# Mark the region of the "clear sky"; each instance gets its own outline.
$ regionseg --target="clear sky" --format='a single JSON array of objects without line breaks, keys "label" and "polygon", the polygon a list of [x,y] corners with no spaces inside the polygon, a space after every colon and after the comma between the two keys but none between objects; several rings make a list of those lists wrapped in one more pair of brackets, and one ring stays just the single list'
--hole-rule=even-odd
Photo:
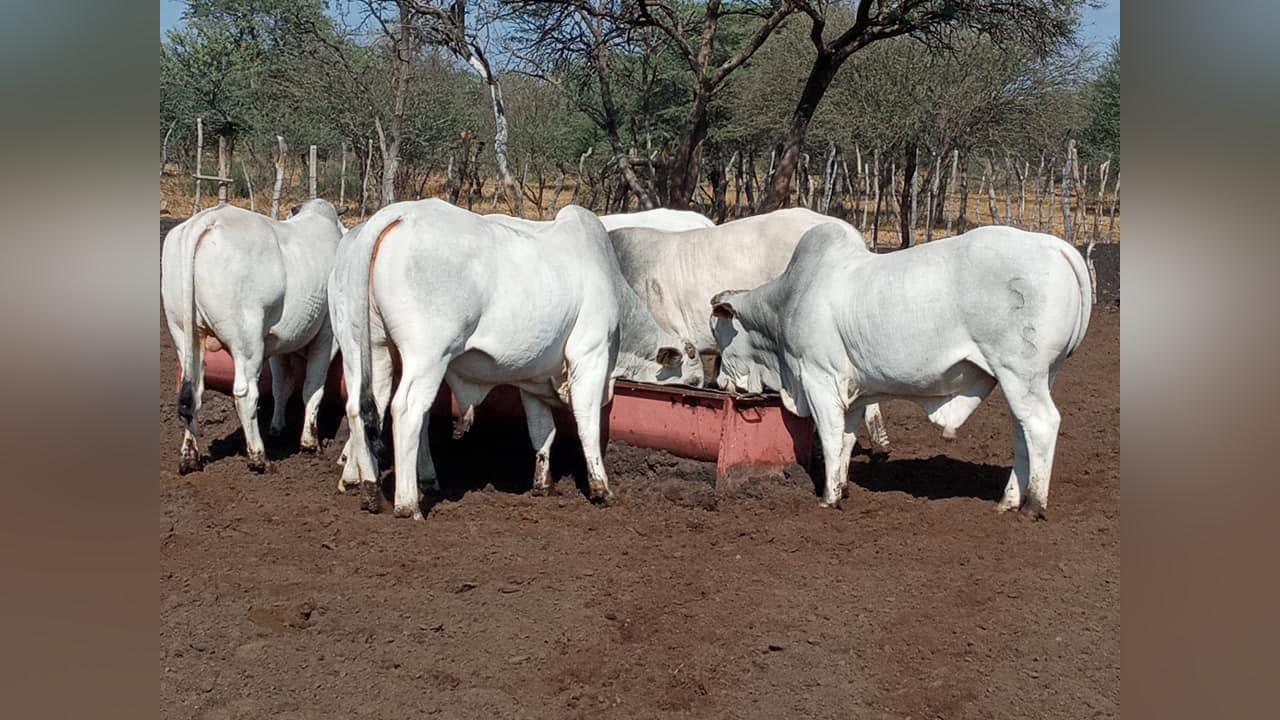
[{"label": "clear sky", "polygon": [[[1106,0],[1105,5],[1097,10],[1086,6],[1082,26],[1082,35],[1087,44],[1103,49],[1111,39],[1120,36],[1120,0]],[[181,23],[181,17],[185,4],[182,0],[159,0],[159,26],[161,38],[168,29]]]}]

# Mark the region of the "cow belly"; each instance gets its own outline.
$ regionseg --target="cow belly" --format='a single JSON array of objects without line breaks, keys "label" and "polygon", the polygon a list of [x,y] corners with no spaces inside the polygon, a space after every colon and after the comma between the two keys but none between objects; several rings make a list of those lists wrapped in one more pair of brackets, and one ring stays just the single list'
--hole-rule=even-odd
[{"label": "cow belly", "polygon": [[316,335],[323,323],[328,311],[325,294],[319,293],[309,297],[305,300],[294,304],[287,303],[279,321],[272,326],[268,334],[268,354],[294,352],[306,346]]},{"label": "cow belly", "polygon": [[449,366],[449,372],[466,381],[477,385],[520,384],[527,382],[542,383],[560,375],[564,365],[563,354],[556,348],[545,348],[540,351],[521,352],[519,348],[505,347],[500,354],[478,349],[469,349],[452,360]]}]

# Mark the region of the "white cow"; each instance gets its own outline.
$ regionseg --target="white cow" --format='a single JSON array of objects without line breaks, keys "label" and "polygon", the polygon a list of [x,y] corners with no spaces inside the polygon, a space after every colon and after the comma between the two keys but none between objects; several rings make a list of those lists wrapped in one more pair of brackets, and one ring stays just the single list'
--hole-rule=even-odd
[{"label": "white cow", "polygon": [[[698,387],[704,382],[702,363],[692,344],[660,328],[648,310],[624,281],[616,284],[619,315],[619,351],[612,377],[659,384],[677,383]],[[339,245],[335,266],[329,280],[330,315],[335,339],[342,354],[348,386],[353,388],[360,382],[359,341],[355,334],[354,314],[360,310],[350,289],[364,284],[374,237],[360,234],[365,222],[348,230]],[[378,417],[384,417],[392,386],[391,359],[386,345],[375,344],[371,349],[374,370],[371,388]],[[359,483],[359,468],[351,449],[350,436],[337,462],[344,468],[337,489],[343,492]],[[553,222],[533,223],[499,215],[486,215],[485,219],[513,226],[518,230],[529,229],[540,232],[552,226]],[[366,508],[373,498],[367,494],[364,500]]]},{"label": "white cow", "polygon": [[[612,377],[654,384],[680,384],[701,388],[704,382],[703,366],[695,345],[688,339],[661,327],[655,320],[650,310],[627,282],[618,285],[617,299],[620,316],[620,353]],[[643,223],[648,222],[672,226],[693,224],[699,218],[711,222],[697,213],[660,209],[643,212],[604,216],[600,218],[603,225],[631,222]],[[547,221],[536,221],[499,214],[486,214],[484,219],[506,225],[517,230],[541,232],[554,223]],[[617,273],[621,272],[615,257],[613,263]]]},{"label": "white cow", "polygon": [[[626,213],[621,213],[598,216],[607,231],[628,227],[639,227],[665,231],[680,231],[692,229],[716,227],[714,222],[697,212],[660,208],[651,210]],[[541,221],[529,220],[495,213],[483,216],[489,219],[495,219],[514,224],[534,228],[540,225]]]},{"label": "white cow", "polygon": [[342,230],[336,209],[325,200],[313,200],[301,206],[294,216],[282,222],[232,206],[219,206],[200,213],[170,230],[162,248],[162,296],[166,318],[182,367],[183,377],[177,409],[186,426],[178,470],[184,474],[201,467],[196,418],[203,394],[203,348],[226,347],[234,362],[233,398],[246,440],[249,469],[262,473],[270,468],[257,424],[258,382],[264,358],[271,362],[274,409],[269,431],[274,435],[284,430],[286,404],[294,389],[293,358],[298,355],[305,363],[303,382],[305,418],[301,441],[303,449],[317,449],[316,420],[327,370],[334,351],[327,310],[326,282]]},{"label": "white cow", "polygon": [[[347,415],[352,427],[351,449],[372,510],[377,506],[375,452],[380,417],[375,397],[381,382],[389,382],[389,345],[400,355],[401,378],[390,404],[396,469],[395,516],[421,518],[418,475],[432,487],[439,487],[428,447],[419,448],[426,415],[442,381],[447,382],[464,414],[458,430],[466,430],[475,408],[496,384],[515,385],[520,391],[532,442],[537,451],[534,492],[539,495],[550,490],[549,451],[556,431],[550,405],[564,403],[573,411],[586,460],[592,501],[603,502],[611,495],[600,451],[600,418],[619,351],[618,293],[623,282],[608,244],[607,233],[593,214],[577,206],[565,207],[548,227],[525,231],[490,221],[442,201],[433,199],[388,205],[370,219],[357,238],[368,272],[350,271],[351,317],[359,347],[343,368],[358,364],[358,373],[348,374]],[[419,473],[419,452],[425,465]]]},{"label": "white cow", "polygon": [[[716,293],[727,288],[754,288],[780,275],[785,269],[804,232],[820,224],[834,222],[854,233],[852,226],[828,216],[802,208],[790,208],[741,219],[709,228],[672,232],[650,229],[626,228],[610,231],[610,238],[625,278],[648,305],[659,325],[691,340],[700,352],[716,352],[716,344],[707,323],[707,302]],[[866,407],[865,424],[873,447],[880,452],[888,452],[889,441],[878,405],[873,404]],[[723,377],[716,377],[717,387],[725,388]]]},{"label": "white cow", "polygon": [[814,418],[827,469],[823,506],[832,506],[843,496],[855,423],[865,404],[900,397],[918,402],[948,439],[998,383],[1002,386],[1014,419],[1014,464],[999,509],[1019,508],[1033,516],[1043,518],[1060,416],[1048,392],[1063,361],[1078,347],[1086,331],[1093,301],[1088,273],[1080,254],[1057,237],[1004,227],[983,227],[959,236],[884,255],[869,253],[860,236],[845,225],[829,224],[807,232],[782,276],[751,291],[724,291],[712,299],[711,327],[722,354],[725,375],[738,387],[778,386],[789,411]]}]

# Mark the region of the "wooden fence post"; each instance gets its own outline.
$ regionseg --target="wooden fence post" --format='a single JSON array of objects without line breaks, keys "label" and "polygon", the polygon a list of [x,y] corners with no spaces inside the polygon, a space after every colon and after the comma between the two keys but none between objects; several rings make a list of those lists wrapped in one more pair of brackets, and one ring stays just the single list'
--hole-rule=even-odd
[{"label": "wooden fence post", "polygon": [[1040,162],[1037,174],[1037,178],[1035,200],[1037,217],[1036,224],[1036,232],[1044,232],[1043,206],[1045,157],[1045,153],[1043,148],[1040,155]]},{"label": "wooden fence post", "polygon": [[949,204],[951,195],[957,179],[959,149],[953,149],[949,176],[949,180],[944,193],[943,204],[943,211],[946,216],[946,236],[952,236],[953,220],[953,215],[946,212]]},{"label": "wooden fence post", "polygon": [[1066,157],[1062,170],[1062,179],[1061,183],[1062,201],[1061,205],[1064,225],[1064,240],[1072,245],[1074,236],[1071,212],[1071,169],[1072,161],[1075,151],[1075,139],[1070,139],[1067,144]]},{"label": "wooden fence post", "polygon": [[883,197],[883,192],[882,187],[884,183],[881,164],[879,154],[879,148],[877,147],[874,152],[874,172],[875,176],[874,201],[874,210],[872,224],[872,251],[876,253],[878,246],[878,237],[879,221]]},{"label": "wooden fence post", "polygon": [[[197,117],[196,123],[197,131],[197,150],[195,168],[195,174],[198,176],[202,174],[202,168],[201,164],[203,151],[203,126],[202,117]],[[201,179],[197,177],[195,183],[194,200],[192,214],[193,215],[199,212],[201,208]]]},{"label": "wooden fence post", "polygon": [[347,149],[345,141],[342,141],[340,149],[341,156],[340,167],[340,182],[339,207],[340,211],[345,205],[345,175],[347,164]]},{"label": "wooden fence post", "polygon": [[993,159],[984,159],[986,165],[983,175],[983,185],[988,197],[988,206],[991,224],[1000,224],[1001,222],[994,188],[995,180],[995,165]]},{"label": "wooden fence post", "polygon": [[316,199],[317,195],[317,146],[313,144],[309,146],[309,199]]},{"label": "wooden fence post", "polygon": [[218,138],[218,157],[219,177],[217,197],[219,206],[227,204],[229,197],[229,183],[227,179],[230,173],[227,140],[226,136],[220,134]]},{"label": "wooden fence post", "polygon": [[368,193],[368,184],[371,168],[373,153],[373,139],[369,138],[367,144],[367,150],[364,170],[361,187],[361,196],[359,218],[363,220],[366,212]]},{"label": "wooden fence post", "polygon": [[1118,202],[1120,187],[1120,172],[1117,170],[1116,181],[1113,188],[1112,199],[1109,215],[1108,240],[1109,243],[1114,242],[1115,218],[1118,207]]},{"label": "wooden fence post", "polygon": [[285,172],[285,166],[288,150],[287,145],[283,137],[277,134],[276,136],[278,148],[278,153],[275,162],[275,175],[272,198],[271,214],[272,220],[278,220]]}]

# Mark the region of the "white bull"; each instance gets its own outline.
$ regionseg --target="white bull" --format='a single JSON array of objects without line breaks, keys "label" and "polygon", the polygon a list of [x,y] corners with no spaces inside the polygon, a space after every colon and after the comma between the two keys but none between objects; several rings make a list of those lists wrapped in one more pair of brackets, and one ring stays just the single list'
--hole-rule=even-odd
[{"label": "white bull", "polygon": [[1044,517],[1059,419],[1049,391],[1065,359],[1078,347],[1087,329],[1092,302],[1089,274],[1079,253],[1056,237],[1004,227],[983,227],[963,235],[884,255],[870,254],[859,235],[846,226],[831,224],[809,230],[783,275],[751,291],[726,291],[713,298],[711,327],[721,352],[725,375],[737,386],[769,385],[780,387],[786,408],[800,416],[813,416],[827,466],[823,506],[837,504],[847,481],[853,427],[865,404],[899,397],[918,402],[948,438],[999,382],[1014,417],[1014,463],[999,509],[1019,508],[1035,517]]},{"label": "white bull", "polygon": [[[660,208],[650,210],[627,213],[618,213],[599,216],[600,221],[608,231],[629,227],[639,227],[665,231],[680,231],[692,229],[716,227],[714,222],[697,212]],[[484,217],[533,228],[543,224],[539,221],[529,220],[495,213],[486,215]]]},{"label": "white bull", "polygon": [[366,224],[348,252],[360,252],[366,272],[347,266],[334,274],[349,276],[350,317],[359,348],[344,361],[348,390],[347,415],[352,427],[351,449],[370,509],[377,509],[376,447],[380,414],[375,396],[390,386],[390,345],[398,352],[402,376],[390,404],[396,471],[395,516],[421,518],[418,476],[432,489],[439,488],[429,448],[420,448],[424,466],[419,473],[420,442],[428,410],[442,381],[447,382],[464,414],[457,429],[464,432],[476,407],[495,385],[506,384],[519,388],[536,456],[534,494],[550,491],[549,451],[556,431],[550,405],[564,403],[573,411],[587,464],[592,501],[603,502],[611,495],[600,451],[600,419],[619,350],[618,293],[623,282],[608,245],[607,233],[594,214],[574,205],[560,210],[555,222],[541,229],[519,230],[478,216],[438,200],[396,203],[380,210]]},{"label": "white bull", "polygon": [[[622,228],[610,231],[610,239],[626,280],[648,306],[660,326],[690,339],[701,353],[718,350],[707,323],[707,303],[714,294],[727,288],[752,289],[782,274],[805,231],[820,224],[834,222],[856,234],[851,225],[804,208],[789,208],[733,221],[719,226],[675,232],[643,228]],[[865,409],[865,423],[872,446],[879,452],[888,452],[889,440],[878,405],[872,404]],[[724,378],[716,377],[717,386],[725,388]],[[752,392],[761,392],[764,387],[753,387]]]},{"label": "white bull", "polygon": [[292,362],[298,355],[306,364],[303,378],[304,422],[301,441],[303,449],[317,450],[316,417],[322,397],[326,372],[334,351],[327,310],[326,282],[342,230],[336,209],[325,200],[314,200],[302,205],[294,216],[283,222],[228,205],[207,210],[174,227],[166,236],[162,251],[162,297],[167,323],[181,363],[183,377],[177,408],[185,426],[179,469],[183,474],[200,468],[197,417],[203,394],[203,347],[226,347],[234,362],[233,400],[245,437],[249,468],[260,473],[270,468],[257,424],[258,380],[264,359],[270,358],[274,406],[269,432],[277,434],[284,429],[286,405],[296,383]]}]

